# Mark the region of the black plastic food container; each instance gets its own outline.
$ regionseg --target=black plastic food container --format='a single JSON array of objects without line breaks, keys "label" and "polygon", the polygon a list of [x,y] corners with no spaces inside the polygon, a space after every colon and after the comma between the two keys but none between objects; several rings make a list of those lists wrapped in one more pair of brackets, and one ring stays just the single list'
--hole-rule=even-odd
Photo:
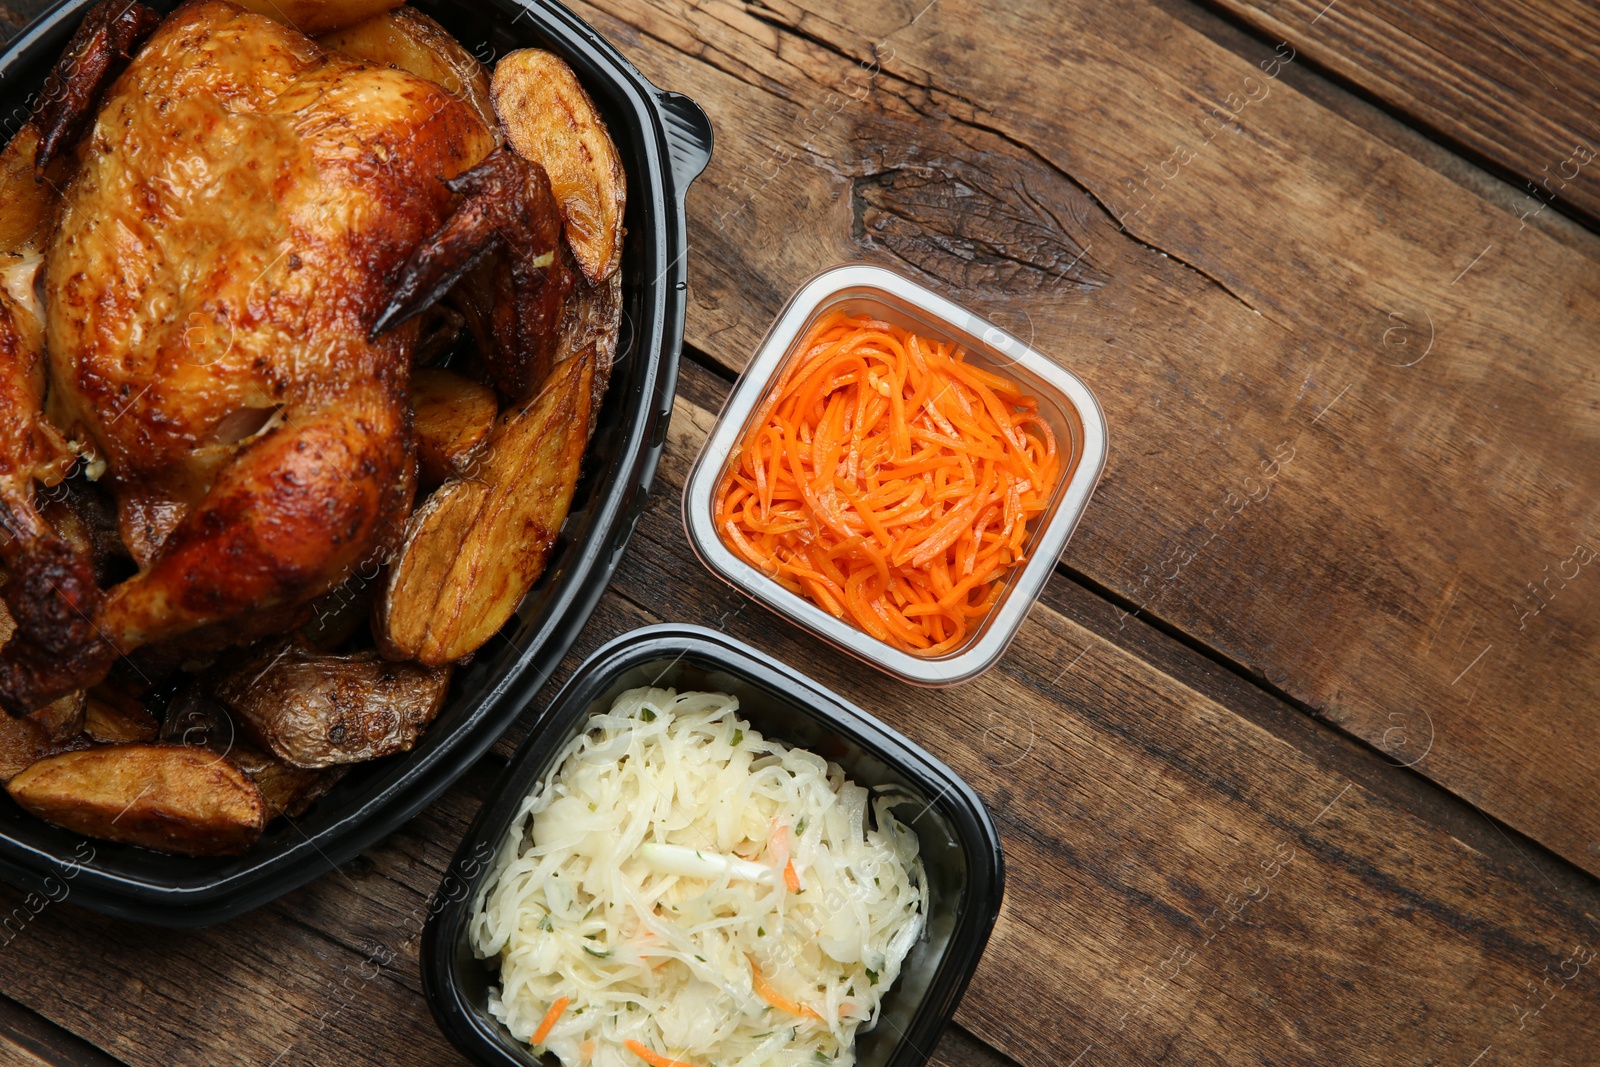
[{"label": "black plastic food container", "polygon": [[470,827],[432,904],[422,941],[422,970],[427,1001],[443,1031],[471,1060],[492,1067],[528,1067],[541,1062],[486,1010],[488,990],[495,977],[493,963],[476,959],[467,938],[467,919],[491,873],[495,857],[523,800],[536,788],[566,745],[624,691],[641,686],[730,693],[740,700],[740,715],[766,736],[804,748],[839,764],[853,781],[868,788],[892,785],[916,798],[896,806],[896,814],[917,833],[930,887],[930,912],[923,939],[912,948],[899,980],[886,996],[878,1026],[856,1040],[859,1067],[910,1067],[924,1063],[951,1017],[988,940],[1003,894],[1003,857],[996,829],[978,796],[950,768],[867,713],[785,665],[729,637],[692,625],[659,625],[631,631],[600,648],[575,673],[540,716]]},{"label": "black plastic food container", "polygon": [[[352,858],[425,808],[493,744],[548,678],[592,612],[645,504],[670,417],[684,325],[687,245],[683,201],[687,188],[709,161],[713,134],[704,112],[687,97],[658,90],[586,24],[559,5],[545,0],[420,0],[416,5],[440,22],[479,58],[493,59],[519,47],[544,47],[565,57],[597,104],[619,151],[628,182],[623,269],[624,316],[616,365],[568,520],[546,573],[502,631],[456,677],[449,703],[410,753],[358,766],[294,825],[278,819],[248,855],[229,858],[184,858],[80,837],[29,816],[0,791],[0,877],[58,897],[65,884],[73,901],[103,912],[163,925],[194,926],[217,922],[265,903]],[[31,99],[93,0],[69,0],[35,21],[0,56],[0,135],[7,139],[26,118]],[[169,0],[146,0],[165,12],[176,5]]]}]

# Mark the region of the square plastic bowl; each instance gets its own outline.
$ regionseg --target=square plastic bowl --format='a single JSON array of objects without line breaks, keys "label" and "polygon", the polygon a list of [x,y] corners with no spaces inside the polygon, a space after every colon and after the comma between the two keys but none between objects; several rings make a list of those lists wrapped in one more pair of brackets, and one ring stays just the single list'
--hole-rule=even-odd
[{"label": "square plastic bowl", "polygon": [[1003,895],[1003,859],[997,832],[979,797],[951,769],[865,712],[787,666],[729,637],[694,626],[660,625],[632,631],[603,646],[579,668],[534,725],[533,732],[514,755],[464,839],[439,890],[422,939],[422,974],[428,1003],[445,1035],[474,1062],[495,1067],[531,1067],[542,1062],[488,1012],[488,994],[497,972],[497,962],[476,959],[468,939],[468,920],[494,868],[494,859],[523,800],[539,785],[567,744],[624,691],[643,686],[730,693],[740,700],[739,714],[764,735],[806,749],[840,765],[851,780],[871,790],[888,787],[911,798],[893,808],[898,818],[917,834],[929,887],[929,909],[922,938],[911,948],[898,981],[885,996],[877,1025],[856,1040],[858,1067],[913,1067],[924,1064],[952,1015],[988,941]]},{"label": "square plastic bowl", "polygon": [[[910,683],[931,686],[951,685],[977,676],[1000,658],[1042,590],[1087,504],[1104,465],[1107,447],[1105,422],[1093,394],[1077,377],[1001,329],[898,273],[876,266],[850,265],[829,269],[805,283],[780,314],[731,393],[688,478],[683,503],[685,528],[692,547],[711,571],[761,603],[856,656]],[[1039,404],[1039,412],[1056,437],[1063,469],[1047,507],[1025,543],[1026,563],[1007,578],[999,598],[961,647],[937,657],[918,656],[890,646],[783,587],[733,552],[719,536],[714,519],[715,492],[769,391],[820,317],[839,308],[851,314],[865,313],[934,340],[953,342],[966,349],[968,362],[1014,378]]]}]

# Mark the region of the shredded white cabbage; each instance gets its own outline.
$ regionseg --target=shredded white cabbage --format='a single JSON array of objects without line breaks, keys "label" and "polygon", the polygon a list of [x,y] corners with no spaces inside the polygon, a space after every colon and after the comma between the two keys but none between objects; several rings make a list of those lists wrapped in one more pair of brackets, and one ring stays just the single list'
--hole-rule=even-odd
[{"label": "shredded white cabbage", "polygon": [[855,1033],[876,1023],[881,1000],[923,928],[928,896],[916,836],[888,810],[900,797],[872,797],[836,766],[809,752],[764,738],[737,716],[738,701],[729,695],[654,689],[629,690],[569,745],[514,821],[471,919],[470,939],[480,958],[499,957],[500,985],[489,1006],[519,1040],[530,1041],[559,997],[570,1001],[536,1048],[551,1051],[567,1066],[639,1067],[646,1061],[628,1043],[695,1067],[754,1067],[815,1063],[853,1064]]}]

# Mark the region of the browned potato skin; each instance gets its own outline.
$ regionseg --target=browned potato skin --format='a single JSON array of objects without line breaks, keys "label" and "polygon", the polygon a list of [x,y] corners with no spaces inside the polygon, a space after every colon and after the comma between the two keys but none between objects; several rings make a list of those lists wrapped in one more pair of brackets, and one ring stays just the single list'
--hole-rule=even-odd
[{"label": "browned potato skin", "polygon": [[87,704],[85,692],[80,690],[65,695],[31,713],[28,717],[39,724],[54,743],[71,739],[83,731]]},{"label": "browned potato skin", "polygon": [[349,769],[347,764],[317,770],[295,766],[247,742],[237,743],[230,756],[258,786],[266,803],[268,821],[281,815],[297,819],[342,779]]},{"label": "browned potato skin", "polygon": [[569,66],[555,54],[533,48],[510,52],[497,63],[490,87],[494,106],[512,147],[525,158],[543,164],[564,217],[566,238],[586,278],[592,283],[603,282],[616,272],[620,263],[627,184],[619,156],[593,103]]},{"label": "browned potato skin", "polygon": [[164,744],[131,744],[80,750],[43,759],[11,779],[6,788],[19,805],[39,818],[77,833],[183,855],[232,855],[244,852],[258,839],[264,827],[266,808],[260,789],[232,762],[206,749]]},{"label": "browned potato skin", "polygon": [[386,661],[371,651],[336,657],[292,645],[274,644],[232,672],[215,687],[215,696],[235,714],[244,732],[281,759],[298,767],[314,769],[362,761],[409,750],[443,705],[451,671]]},{"label": "browned potato skin", "polygon": [[596,285],[580,278],[564,309],[555,359],[557,364],[576,357],[586,349],[593,350],[595,365],[588,435],[592,438],[602,401],[608,387],[618,344],[622,305],[621,276],[619,272]]},{"label": "browned potato skin", "polygon": [[40,759],[52,754],[51,743],[45,730],[30,718],[17,718],[7,715],[0,715],[0,781],[7,782]]},{"label": "browned potato skin", "polygon": [[315,36],[353,25],[398,6],[398,0],[237,0],[238,4],[245,9],[292,27],[309,36]]},{"label": "browned potato skin", "polygon": [[94,741],[107,744],[155,741],[159,735],[159,725],[155,717],[138,698],[122,692],[107,684],[101,684],[88,691],[86,710],[83,721],[83,731]]},{"label": "browned potato skin", "polygon": [[499,130],[491,99],[489,75],[482,64],[436,21],[411,6],[401,6],[319,38],[319,44],[369,62],[394,66],[439,85],[468,103],[491,130]]},{"label": "browned potato skin", "polygon": [[494,391],[487,386],[447,370],[421,367],[412,374],[411,390],[421,486],[435,486],[461,471],[492,430],[498,406]]},{"label": "browned potato skin", "polygon": [[296,768],[237,733],[228,709],[206,695],[197,683],[176,698],[161,729],[161,739],[194,747],[199,746],[226,756],[257,784],[266,805],[268,821],[280,815],[298,817],[340,780],[348,770],[346,766],[318,769]]},{"label": "browned potato skin", "polygon": [[435,665],[448,663],[474,652],[507,621],[543,571],[572,500],[586,442],[593,383],[594,354],[588,351],[557,366],[539,396],[501,416],[471,477],[448,482],[412,515],[403,547],[377,605],[374,629],[384,654]]},{"label": "browned potato skin", "polygon": [[8,782],[15,776],[43,758],[86,747],[90,743],[86,737],[79,735],[60,741],[53,740],[43,726],[29,717],[16,718],[0,713],[0,783]]}]

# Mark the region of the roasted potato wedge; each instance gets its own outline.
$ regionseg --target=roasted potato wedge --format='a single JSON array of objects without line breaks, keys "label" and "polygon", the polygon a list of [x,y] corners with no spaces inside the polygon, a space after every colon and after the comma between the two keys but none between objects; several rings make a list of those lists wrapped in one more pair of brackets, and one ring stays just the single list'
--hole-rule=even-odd
[{"label": "roasted potato wedge", "polygon": [[7,790],[22,808],[49,822],[78,833],[183,855],[229,855],[242,853],[258,839],[265,825],[266,808],[260,789],[231,761],[209,750],[180,745],[130,744],[68,752],[38,761],[8,782]]},{"label": "roasted potato wedge", "polygon": [[39,760],[53,754],[50,740],[44,729],[29,718],[12,716],[0,713],[0,781],[7,782],[16,775]]},{"label": "roasted potato wedge", "polygon": [[82,734],[84,701],[82,691],[64,697],[29,715],[15,718],[0,711],[0,782],[6,781],[41,759],[64,752],[86,747],[90,743]]},{"label": "roasted potato wedge", "polygon": [[492,132],[498,130],[498,123],[491,100],[489,76],[483,65],[437,22],[411,6],[400,6],[320,38],[319,43],[365,61],[397,67],[441,86],[470,105]]},{"label": "roasted potato wedge", "polygon": [[348,770],[347,766],[313,769],[295,767],[236,733],[231,714],[221,703],[205,694],[201,685],[195,683],[175,699],[162,728],[162,739],[195,747],[203,747],[226,756],[254,781],[262,793],[268,822],[280,815],[298,817],[338,782]]},{"label": "roasted potato wedge", "polygon": [[348,764],[316,769],[295,766],[248,742],[241,742],[229,756],[258,785],[267,807],[268,821],[281,815],[296,819],[303,814],[345,776],[349,769]]},{"label": "roasted potato wedge", "polygon": [[594,351],[595,365],[588,433],[591,438],[615,360],[619,337],[622,306],[621,277],[619,272],[597,285],[579,280],[564,309],[555,359],[557,364],[575,357],[587,349]]},{"label": "roasted potato wedge", "polygon": [[539,395],[525,405],[502,414],[471,477],[449,481],[413,514],[402,550],[377,605],[374,629],[386,654],[436,665],[451,662],[475,651],[506,622],[543,571],[572,501],[586,441],[593,382],[593,354],[588,351],[558,366]]},{"label": "roasted potato wedge", "polygon": [[308,36],[319,36],[345,27],[349,27],[399,6],[399,0],[236,0],[242,8],[290,26]]},{"label": "roasted potato wedge", "polygon": [[85,692],[80,690],[65,695],[31,713],[28,717],[39,724],[54,742],[63,742],[83,732],[87,704]]},{"label": "roasted potato wedge", "polygon": [[447,370],[423,367],[412,374],[411,390],[421,485],[435,486],[465,469],[465,465],[488,436],[494,424],[498,406],[494,391],[488,387]]},{"label": "roasted potato wedge", "polygon": [[272,644],[221,680],[213,691],[250,738],[290,764],[313,769],[366,760],[409,750],[443,705],[449,684],[450,669],[432,669],[411,663],[392,663],[371,652],[340,656],[317,653],[299,645]]},{"label": "roasted potato wedge", "polygon": [[16,775],[40,760],[50,756],[87,747],[90,742],[81,735],[58,741],[52,739],[44,727],[29,717],[13,717],[0,712],[0,783],[8,782]]},{"label": "roasted potato wedge", "polygon": [[159,725],[155,717],[140,700],[111,686],[103,684],[88,690],[85,714],[83,720],[83,732],[96,742],[107,743],[148,742],[156,740],[159,733]]},{"label": "roasted potato wedge", "polygon": [[585,277],[593,284],[607,280],[620,265],[627,183],[620,159],[594,104],[566,62],[552,53],[532,48],[510,52],[497,63],[491,83],[493,107],[505,129],[508,142],[519,155],[544,166],[563,216],[566,238]]}]

